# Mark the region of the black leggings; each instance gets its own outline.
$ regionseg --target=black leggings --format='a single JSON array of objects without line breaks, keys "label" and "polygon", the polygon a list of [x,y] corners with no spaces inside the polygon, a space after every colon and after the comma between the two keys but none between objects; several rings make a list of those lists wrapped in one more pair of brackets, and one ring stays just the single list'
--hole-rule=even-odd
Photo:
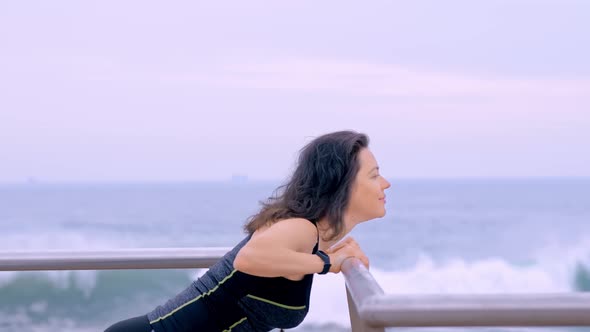
[{"label": "black leggings", "polygon": [[140,316],[124,320],[116,323],[105,330],[105,332],[149,332],[153,331],[148,319],[146,315]]}]

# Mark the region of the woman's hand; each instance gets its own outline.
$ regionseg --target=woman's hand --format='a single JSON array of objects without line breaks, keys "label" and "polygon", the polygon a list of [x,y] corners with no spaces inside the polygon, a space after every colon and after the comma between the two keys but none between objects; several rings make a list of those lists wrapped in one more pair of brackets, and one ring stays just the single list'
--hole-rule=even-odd
[{"label": "woman's hand", "polygon": [[351,237],[347,237],[347,238],[337,243],[328,249],[327,249],[326,253],[330,257],[331,265],[330,272],[335,273],[339,273],[341,270],[341,266],[344,261],[348,258],[353,257],[358,258],[364,264],[367,269],[369,268],[369,261],[367,257],[361,249],[357,242]]}]

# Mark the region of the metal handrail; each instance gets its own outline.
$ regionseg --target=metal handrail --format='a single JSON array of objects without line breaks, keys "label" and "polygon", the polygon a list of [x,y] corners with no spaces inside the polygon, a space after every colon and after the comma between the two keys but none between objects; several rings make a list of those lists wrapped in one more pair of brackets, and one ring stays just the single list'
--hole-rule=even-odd
[{"label": "metal handrail", "polygon": [[373,298],[381,296],[385,293],[368,270],[364,266],[361,261],[355,258],[349,258],[344,261],[341,266],[341,270],[345,278],[347,296],[352,332],[384,332],[384,325],[380,325],[374,324],[367,319],[368,312],[365,305]]},{"label": "metal handrail", "polygon": [[466,295],[402,295],[384,294],[373,277],[358,259],[346,259],[342,266],[347,288],[353,331],[383,331],[383,327],[391,327],[476,326],[590,326],[590,294],[586,293],[526,294],[488,294]]},{"label": "metal handrail", "polygon": [[[341,268],[345,278],[352,330],[356,332],[384,332],[384,327],[403,326],[425,327],[430,326],[590,326],[590,294],[580,293],[545,294],[492,294],[470,295],[401,295],[385,294],[374,278],[358,259],[352,258],[344,261]],[[217,248],[126,249],[97,251],[84,251],[58,250],[39,252],[0,252],[0,271],[68,270],[137,269],[157,269],[208,268],[222,257],[230,248]]]},{"label": "metal handrail", "polygon": [[210,247],[212,248],[201,247],[203,248],[161,248],[127,249],[91,251],[56,250],[39,252],[35,251],[5,252],[0,252],[0,271],[71,270],[94,270],[117,269],[173,269],[196,268],[208,268],[221,258],[230,248]]}]

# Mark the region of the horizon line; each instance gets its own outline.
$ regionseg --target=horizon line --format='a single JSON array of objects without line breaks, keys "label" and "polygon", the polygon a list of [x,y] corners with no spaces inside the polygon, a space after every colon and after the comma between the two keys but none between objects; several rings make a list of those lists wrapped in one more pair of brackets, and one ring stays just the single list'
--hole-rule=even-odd
[{"label": "horizon line", "polygon": [[[26,179],[18,181],[14,180],[0,180],[0,185],[41,185],[78,184],[192,184],[205,183],[228,184],[234,184],[238,185],[260,183],[284,183],[285,179],[240,178],[239,180],[230,177],[223,179],[216,178],[212,179],[136,179],[125,180],[117,179],[90,180],[88,179],[60,180]],[[387,181],[491,181],[514,180],[590,180],[590,176],[557,176],[554,175],[550,176],[453,176],[417,176],[387,177]]]}]

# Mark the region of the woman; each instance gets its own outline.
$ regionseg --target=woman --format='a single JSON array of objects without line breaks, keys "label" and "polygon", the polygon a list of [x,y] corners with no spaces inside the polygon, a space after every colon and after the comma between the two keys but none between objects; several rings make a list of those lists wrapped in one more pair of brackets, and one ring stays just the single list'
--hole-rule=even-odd
[{"label": "woman", "polygon": [[313,274],[339,273],[343,261],[350,257],[357,257],[368,267],[369,261],[352,237],[338,242],[359,223],[385,215],[385,191],[390,185],[379,173],[377,162],[368,147],[368,139],[366,135],[350,131],[340,131],[318,137],[304,147],[301,151],[296,169],[292,176],[245,226],[248,236],[180,294],[147,314],[120,322],[108,328],[105,332],[240,331],[268,331],[275,328],[291,328],[301,324],[308,311]]}]

